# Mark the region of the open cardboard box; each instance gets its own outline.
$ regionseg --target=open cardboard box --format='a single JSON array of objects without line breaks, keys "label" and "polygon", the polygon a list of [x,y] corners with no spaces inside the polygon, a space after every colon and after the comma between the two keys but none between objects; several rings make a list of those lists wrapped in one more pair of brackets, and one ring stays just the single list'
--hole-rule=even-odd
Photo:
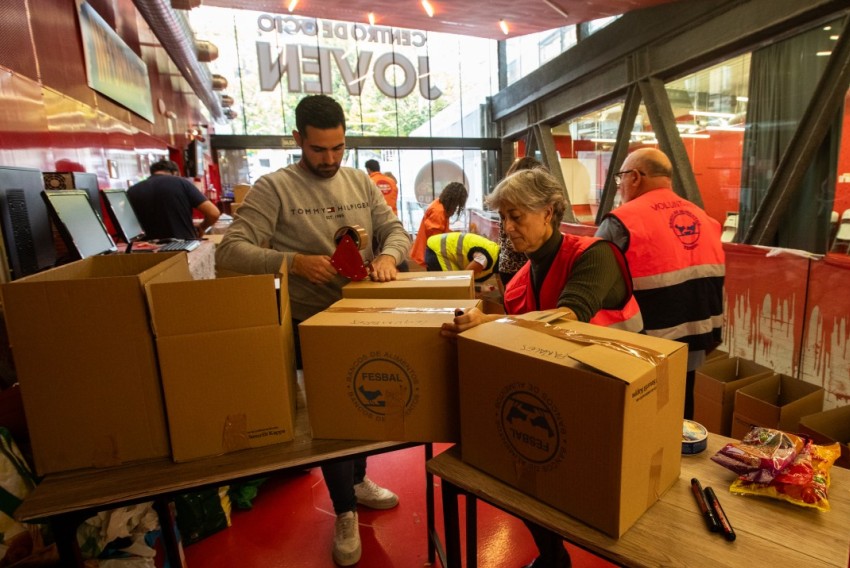
[{"label": "open cardboard box", "polygon": [[292,440],[294,432],[296,374],[293,337],[286,275],[245,275],[217,279],[150,285],[147,290],[150,303],[168,419],[173,459],[178,462]]},{"label": "open cardboard box", "polygon": [[509,317],[468,330],[458,337],[461,422],[461,454],[464,461],[615,538],[623,534],[663,492],[678,479],[680,470],[687,346],[677,342],[577,322],[555,321],[556,327]]},{"label": "open cardboard box", "polygon": [[475,293],[474,273],[470,271],[450,271],[440,272],[412,271],[397,273],[397,279],[389,282],[376,282],[368,279],[356,282],[351,282],[344,286],[342,290],[343,298],[378,299],[475,299]]},{"label": "open cardboard box", "polygon": [[799,432],[810,436],[815,443],[826,445],[839,442],[841,447],[841,455],[834,464],[846,468],[850,468],[850,406],[843,406],[804,416],[799,421]]},{"label": "open cardboard box", "polygon": [[439,331],[442,324],[453,319],[455,308],[468,309],[479,305],[479,300],[395,300],[343,299],[324,311],[301,323],[299,328],[308,413],[314,438],[431,442],[455,442],[458,438],[457,352],[455,343],[441,336]]},{"label": "open cardboard box", "polygon": [[710,432],[726,436],[731,434],[733,413],[735,401],[735,392],[740,388],[772,374],[772,370],[756,363],[739,357],[720,357],[707,362],[696,370],[694,392],[694,421],[700,423]]},{"label": "open cardboard box", "polygon": [[795,432],[802,417],[822,411],[825,392],[822,387],[782,374],[775,374],[758,380],[736,391],[732,430],[732,438],[742,439],[754,425],[791,432]]},{"label": "open cardboard box", "polygon": [[91,257],[5,284],[2,288],[7,327],[16,366],[33,451],[35,471],[40,475],[81,468],[113,466],[133,461],[169,456],[169,444],[153,335],[150,327],[144,285],[154,281],[191,281],[186,253],[122,254]]}]

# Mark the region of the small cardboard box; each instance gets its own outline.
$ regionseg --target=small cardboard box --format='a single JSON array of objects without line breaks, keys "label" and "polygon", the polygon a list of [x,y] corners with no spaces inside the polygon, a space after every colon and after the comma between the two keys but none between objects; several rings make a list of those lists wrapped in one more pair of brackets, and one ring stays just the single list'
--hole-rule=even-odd
[{"label": "small cardboard box", "polygon": [[308,414],[314,437],[321,438],[429,442],[455,442],[458,438],[457,345],[441,336],[439,331],[442,324],[452,320],[456,308],[466,309],[478,306],[478,300],[372,300],[344,299],[299,325]]},{"label": "small cardboard box", "polygon": [[91,257],[3,285],[2,292],[8,329],[32,444],[36,472],[41,475],[80,468],[113,466],[137,460],[169,456],[169,443],[153,338],[143,286],[149,282],[191,280],[186,253],[124,254]]},{"label": "small cardboard box", "polygon": [[459,271],[431,272],[416,271],[398,273],[396,280],[388,282],[378,282],[367,280],[356,282],[351,282],[342,288],[343,298],[384,299],[475,299],[475,290],[474,273],[470,271]]},{"label": "small cardboard box", "polygon": [[613,537],[619,537],[678,479],[680,471],[687,346],[681,343],[577,322],[557,322],[557,327],[507,318],[475,327],[461,334],[458,338],[462,460]]},{"label": "small cardboard box", "polygon": [[753,426],[760,426],[792,432],[796,431],[802,417],[822,411],[825,392],[822,387],[782,374],[774,374],[739,389],[736,393],[732,429],[732,438],[742,439]]},{"label": "small cardboard box", "polygon": [[799,426],[800,433],[811,436],[815,443],[827,445],[837,442],[841,444],[841,456],[836,460],[835,465],[846,468],[850,468],[850,405],[848,405],[805,416],[800,419]]},{"label": "small cardboard box", "polygon": [[694,400],[694,421],[700,423],[710,432],[726,436],[731,434],[733,410],[736,390],[772,374],[772,370],[756,363],[739,357],[713,359],[697,369],[695,373]]},{"label": "small cardboard box", "polygon": [[173,459],[178,462],[292,440],[294,433],[296,371],[288,289],[285,276],[256,275],[150,285],[148,291],[168,420]]}]

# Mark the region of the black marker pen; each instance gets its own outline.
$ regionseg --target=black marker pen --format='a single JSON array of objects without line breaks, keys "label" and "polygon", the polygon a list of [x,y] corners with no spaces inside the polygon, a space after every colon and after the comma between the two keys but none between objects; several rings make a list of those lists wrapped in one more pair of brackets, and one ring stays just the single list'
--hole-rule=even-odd
[{"label": "black marker pen", "polygon": [[698,479],[692,477],[691,484],[691,488],[700,509],[706,521],[707,526],[711,532],[718,532],[720,529],[720,525],[712,509],[707,505],[705,495],[702,487]]},{"label": "black marker pen", "polygon": [[736,535],[712,488],[708,486],[705,490],[705,494],[709,504],[721,526],[726,540],[733,541],[736,539]]}]

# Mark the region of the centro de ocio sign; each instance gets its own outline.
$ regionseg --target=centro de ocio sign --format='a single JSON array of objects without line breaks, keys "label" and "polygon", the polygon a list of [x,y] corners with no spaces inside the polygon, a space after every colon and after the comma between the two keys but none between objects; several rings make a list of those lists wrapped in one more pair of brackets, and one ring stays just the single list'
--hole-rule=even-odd
[{"label": "centro de ocio sign", "polygon": [[[391,98],[405,98],[418,87],[419,94],[426,100],[434,100],[442,96],[442,91],[430,83],[430,69],[428,56],[415,56],[416,63],[395,49],[381,53],[368,49],[346,49],[342,47],[317,46],[314,39],[312,44],[287,44],[278,49],[265,41],[257,41],[258,69],[261,91],[273,91],[284,78],[289,92],[332,92],[332,63],[337,68],[351,96],[359,96],[370,74],[380,93]],[[353,23],[346,23],[279,15],[261,14],[258,18],[258,29],[262,32],[274,32],[280,35],[299,36],[360,43],[418,48],[426,46],[427,37],[425,32]],[[386,78],[391,67],[400,80],[392,83]]]}]

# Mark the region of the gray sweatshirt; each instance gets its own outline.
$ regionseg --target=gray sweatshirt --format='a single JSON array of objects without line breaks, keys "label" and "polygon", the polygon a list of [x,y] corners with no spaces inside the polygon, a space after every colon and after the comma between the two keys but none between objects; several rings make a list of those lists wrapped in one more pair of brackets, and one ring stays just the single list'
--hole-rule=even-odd
[{"label": "gray sweatshirt", "polygon": [[378,189],[363,171],[342,166],[333,178],[320,178],[296,164],[261,177],[248,193],[235,218],[216,250],[216,267],[243,273],[254,274],[277,273],[284,261],[290,273],[290,300],[293,319],[303,320],[323,310],[341,298],[341,289],[349,280],[339,275],[325,285],[312,284],[306,279],[291,274],[292,261],[296,254],[331,256],[335,249],[334,234],[340,227],[358,225],[366,230],[370,241],[374,238],[383,245],[381,251],[373,251],[370,242],[360,254],[367,262],[379,253],[391,255],[398,264],[408,256],[410,239],[402,224],[389,207]]}]

